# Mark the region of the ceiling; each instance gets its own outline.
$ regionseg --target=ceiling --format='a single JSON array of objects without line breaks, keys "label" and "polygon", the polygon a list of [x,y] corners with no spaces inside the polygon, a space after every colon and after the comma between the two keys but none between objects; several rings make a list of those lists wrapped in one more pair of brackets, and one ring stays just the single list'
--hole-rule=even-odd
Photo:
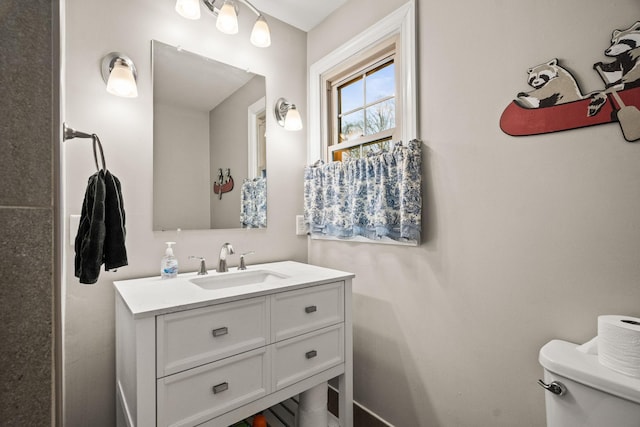
[{"label": "ceiling", "polygon": [[278,19],[306,32],[313,28],[339,7],[344,4],[348,0],[249,0],[252,4],[262,12]]}]

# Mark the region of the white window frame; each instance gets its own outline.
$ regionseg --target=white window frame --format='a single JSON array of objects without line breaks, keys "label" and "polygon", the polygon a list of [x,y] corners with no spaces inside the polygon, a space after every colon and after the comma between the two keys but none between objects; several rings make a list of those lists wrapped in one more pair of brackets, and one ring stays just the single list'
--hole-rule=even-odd
[{"label": "white window frame", "polygon": [[259,137],[257,133],[258,129],[257,123],[258,117],[261,114],[266,111],[266,98],[262,97],[248,107],[248,178],[251,179],[258,177],[256,170],[257,170],[258,160],[258,143]]},{"label": "white window frame", "polygon": [[400,138],[407,141],[418,137],[417,80],[417,71],[415,11],[415,4],[413,0],[408,2],[393,12],[312,65],[309,70],[308,109],[307,160],[310,165],[319,159],[328,161],[327,156],[329,138],[327,125],[328,121],[327,102],[325,94],[327,78],[334,69],[360,53],[395,35],[399,37],[398,44],[399,51],[401,58],[400,85],[397,89],[400,93],[402,120],[400,126]]}]

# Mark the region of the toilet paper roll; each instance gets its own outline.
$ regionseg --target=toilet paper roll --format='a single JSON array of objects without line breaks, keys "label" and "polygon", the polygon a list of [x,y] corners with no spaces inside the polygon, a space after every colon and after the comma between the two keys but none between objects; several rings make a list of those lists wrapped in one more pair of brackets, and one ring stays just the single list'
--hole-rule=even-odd
[{"label": "toilet paper roll", "polygon": [[324,382],[299,394],[299,402],[296,414],[295,423],[296,427],[327,427],[328,423],[327,400],[328,383]]},{"label": "toilet paper roll", "polygon": [[326,409],[324,410],[314,410],[312,411],[298,410],[296,414],[296,427],[328,427],[328,414]]},{"label": "toilet paper roll", "polygon": [[640,378],[640,318],[617,315],[604,315],[598,317],[598,359],[601,364],[613,370],[633,377]]},{"label": "toilet paper roll", "polygon": [[328,382],[324,382],[307,390],[299,394],[299,408],[306,411],[312,411],[324,409],[326,411],[328,399]]}]

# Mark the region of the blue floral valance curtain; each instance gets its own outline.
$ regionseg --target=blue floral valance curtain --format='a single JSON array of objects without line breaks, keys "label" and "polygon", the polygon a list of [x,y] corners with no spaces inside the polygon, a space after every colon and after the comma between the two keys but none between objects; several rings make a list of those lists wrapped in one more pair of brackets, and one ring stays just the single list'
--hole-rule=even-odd
[{"label": "blue floral valance curtain", "polygon": [[250,179],[244,180],[241,189],[241,209],[240,220],[242,228],[265,228],[267,220],[267,194],[266,177]]},{"label": "blue floral valance curtain", "polygon": [[420,242],[422,205],[421,192],[421,143],[416,139],[405,144],[397,142],[391,151],[373,154],[367,157],[339,162],[321,163],[306,167],[304,177],[304,216],[307,227],[312,236],[330,236],[347,239],[359,236],[375,240],[386,238],[403,242]]}]

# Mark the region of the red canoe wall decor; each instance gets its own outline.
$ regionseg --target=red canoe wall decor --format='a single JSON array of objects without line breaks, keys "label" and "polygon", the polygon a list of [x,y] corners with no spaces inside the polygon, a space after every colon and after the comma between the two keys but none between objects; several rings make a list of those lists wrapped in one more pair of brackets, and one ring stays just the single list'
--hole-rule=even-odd
[{"label": "red canoe wall decor", "polygon": [[222,170],[223,169],[219,169],[218,177],[218,181],[214,182],[213,188],[213,192],[218,195],[218,198],[221,199],[223,193],[229,192],[233,190],[234,186],[234,182],[228,167],[224,176]]},{"label": "red canoe wall decor", "polygon": [[507,134],[514,136],[537,135],[615,122],[619,122],[623,132],[623,137],[629,142],[640,141],[640,59],[640,20],[627,29],[613,31],[610,45],[604,52],[605,56],[615,59],[607,63],[598,62],[593,66],[605,83],[605,89],[587,94],[583,94],[571,72],[559,64],[557,58],[528,69],[528,83],[533,89],[528,92],[520,92],[514,101],[506,107],[500,119],[500,128]]}]

